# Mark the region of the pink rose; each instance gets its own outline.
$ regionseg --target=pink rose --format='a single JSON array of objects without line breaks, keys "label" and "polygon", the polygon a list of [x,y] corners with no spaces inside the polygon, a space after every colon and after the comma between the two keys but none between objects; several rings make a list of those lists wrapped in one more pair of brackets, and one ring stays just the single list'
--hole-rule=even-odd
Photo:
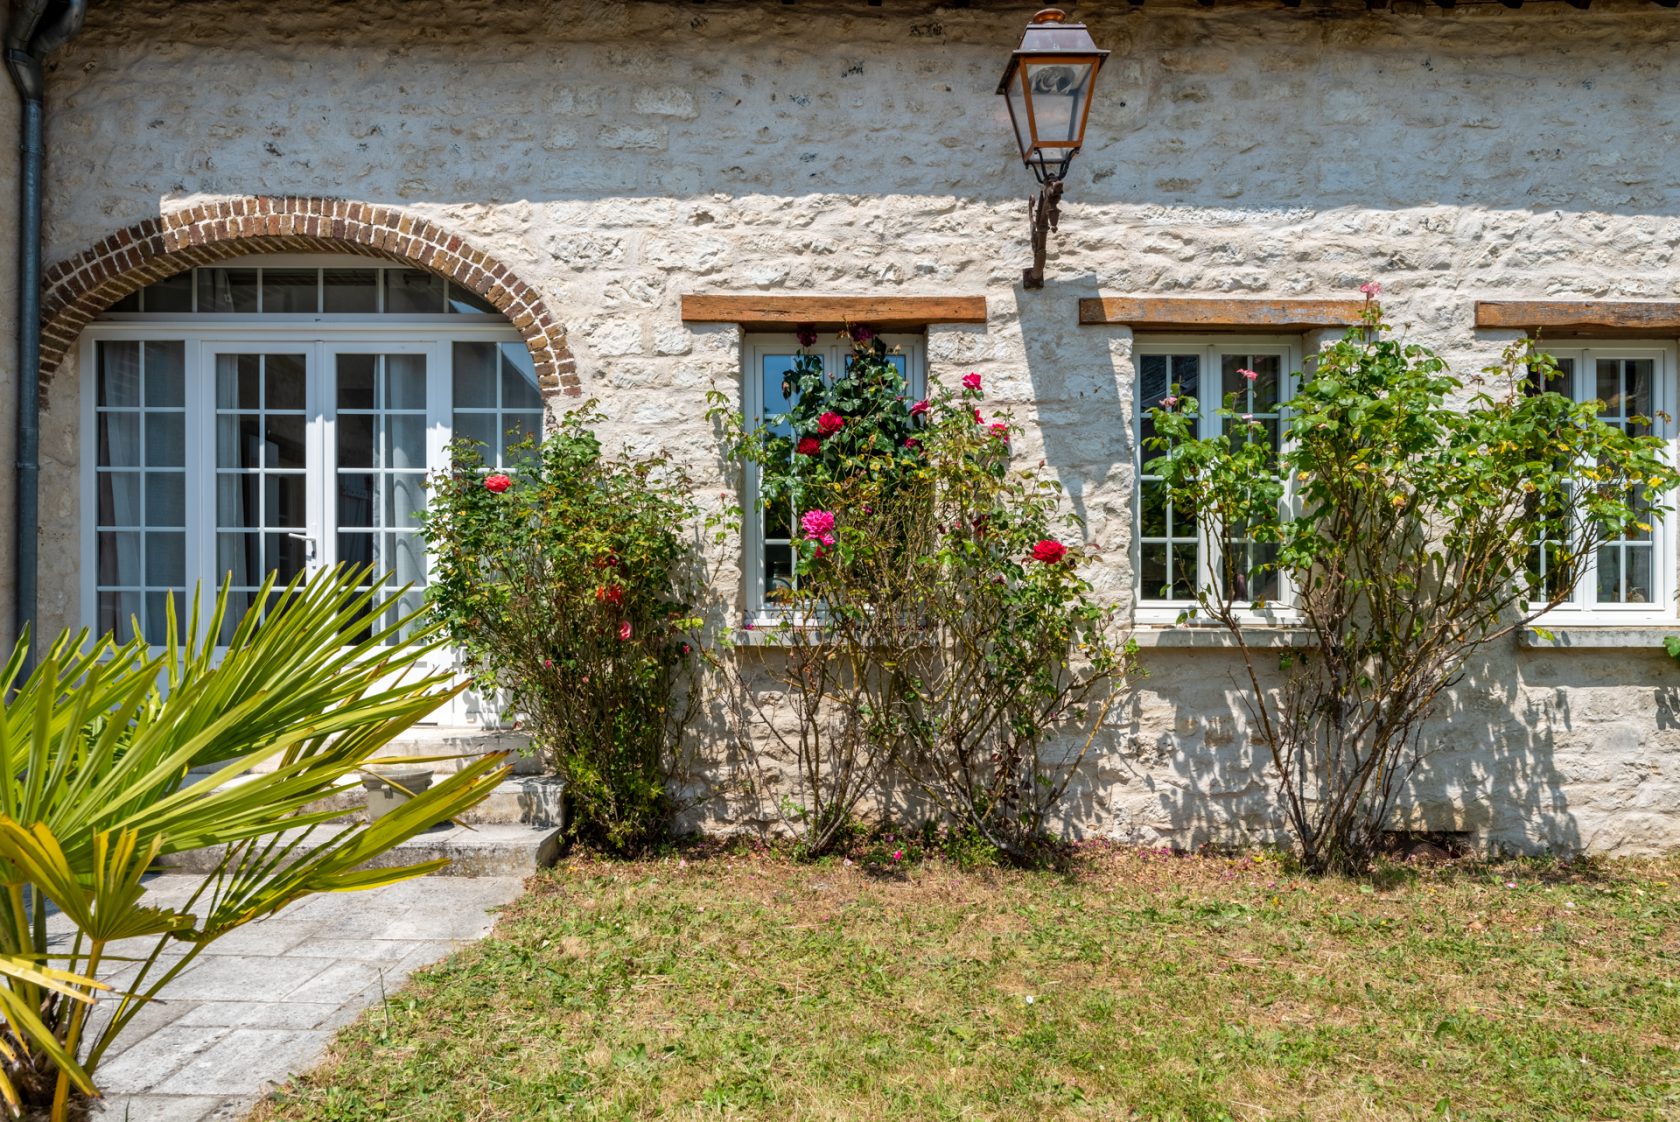
[{"label": "pink rose", "polygon": [[835,515],[831,512],[819,509],[810,511],[802,515],[800,523],[806,539],[820,541],[824,544],[834,544]]},{"label": "pink rose", "polygon": [[1382,285],[1374,280],[1361,285],[1359,290],[1369,299],[1373,299],[1381,295],[1382,289]]},{"label": "pink rose", "polygon": [[1160,401],[1160,406],[1169,410],[1175,407],[1179,399],[1175,396],[1169,396]]},{"label": "pink rose", "polygon": [[1247,381],[1251,383],[1257,380],[1259,376],[1257,372],[1251,369],[1241,368],[1236,372]]},{"label": "pink rose", "polygon": [[488,491],[498,494],[505,492],[511,486],[512,480],[507,474],[496,473],[485,477],[484,486]]},{"label": "pink rose", "polygon": [[962,385],[967,389],[977,391],[981,389],[982,383],[981,376],[975,372],[971,372],[962,377]]},{"label": "pink rose", "polygon": [[911,416],[921,416],[926,414],[930,409],[929,403],[925,398],[915,403],[911,406],[909,411]]},{"label": "pink rose", "polygon": [[826,411],[818,417],[818,431],[823,436],[829,436],[841,430],[846,424],[845,418],[839,414],[831,411]]},{"label": "pink rose", "polygon": [[620,641],[628,641],[632,636],[633,630],[630,621],[621,621],[617,630],[617,634]]},{"label": "pink rose", "polygon": [[869,325],[858,324],[850,327],[850,336],[854,343],[865,344],[874,339],[875,333]]},{"label": "pink rose", "polygon": [[904,445],[905,448],[913,451],[921,448],[921,442],[917,439],[912,437],[905,440]]},{"label": "pink rose", "polygon": [[990,427],[990,432],[993,437],[1007,442],[1009,439],[1009,433],[1008,424],[1000,422],[994,422]]}]

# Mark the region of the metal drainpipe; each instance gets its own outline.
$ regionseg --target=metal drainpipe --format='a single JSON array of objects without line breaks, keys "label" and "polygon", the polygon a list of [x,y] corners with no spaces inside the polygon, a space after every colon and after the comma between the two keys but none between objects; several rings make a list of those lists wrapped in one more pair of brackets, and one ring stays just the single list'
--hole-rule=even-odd
[{"label": "metal drainpipe", "polygon": [[20,636],[34,623],[38,607],[41,287],[42,261],[42,173],[44,158],[44,81],[41,63],[46,55],[67,43],[80,31],[86,14],[86,0],[67,0],[55,20],[42,26],[52,0],[23,0],[15,6],[6,31],[4,53],[7,69],[22,101],[19,233],[17,388],[15,633]]}]

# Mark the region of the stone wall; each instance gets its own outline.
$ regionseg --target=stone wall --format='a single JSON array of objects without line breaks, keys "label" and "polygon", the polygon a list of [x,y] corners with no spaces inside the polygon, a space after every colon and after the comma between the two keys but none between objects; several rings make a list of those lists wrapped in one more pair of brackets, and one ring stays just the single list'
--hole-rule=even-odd
[{"label": "stone wall", "polygon": [[[668,448],[694,466],[709,501],[731,481],[704,415],[706,389],[739,385],[737,329],[683,325],[678,300],[686,292],[985,295],[988,324],[929,330],[931,374],[983,373],[991,403],[1029,423],[1019,456],[1047,462],[1104,558],[1095,579],[1104,596],[1131,599],[1132,332],[1076,325],[1076,299],[1104,293],[1347,297],[1365,279],[1382,280],[1393,319],[1469,372],[1494,359],[1512,334],[1473,330],[1472,301],[1489,297],[1671,298],[1680,293],[1675,150],[1680,95],[1668,81],[1680,17],[1649,4],[1440,8],[1411,3],[1368,14],[1361,3],[1284,9],[1111,4],[1080,13],[1111,50],[1041,292],[1022,292],[1029,176],[1018,165],[996,82],[1027,11],[902,5],[368,3],[181,5],[150,1],[99,5],[53,73],[47,260],[65,260],[125,226],[226,197],[288,194],[347,198],[398,209],[463,235],[535,287],[566,328],[583,393],[603,400],[615,440],[632,449]],[[1477,829],[1493,844],[1641,851],[1680,845],[1680,743],[1670,662],[1650,649],[1524,653],[1500,650],[1461,688],[1415,795],[1420,822]],[[1275,830],[1223,653],[1150,648],[1149,671],[1071,809],[1075,829],[1152,842]],[[46,439],[49,472],[77,472],[75,376],[54,378]],[[44,573],[56,622],[76,620],[74,564]],[[75,557],[75,525],[60,520],[45,528],[60,557]],[[724,558],[719,593],[736,601],[740,573]]]}]

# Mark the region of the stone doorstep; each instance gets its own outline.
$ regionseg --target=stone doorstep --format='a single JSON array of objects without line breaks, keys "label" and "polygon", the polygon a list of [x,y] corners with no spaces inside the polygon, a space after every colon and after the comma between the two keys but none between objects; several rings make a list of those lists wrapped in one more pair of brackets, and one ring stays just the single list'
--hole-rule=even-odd
[{"label": "stone doorstep", "polygon": [[[560,855],[561,831],[557,826],[537,826],[514,823],[486,823],[475,826],[444,824],[409,839],[364,865],[368,868],[387,868],[445,857],[450,862],[435,875],[466,877],[525,876],[553,865]],[[158,862],[167,871],[202,873],[211,871],[221,862],[221,848],[213,847],[173,854]],[[319,841],[331,836],[332,826],[318,827],[315,836]],[[306,832],[300,829],[285,832],[288,840]],[[305,841],[303,851],[308,852],[313,846]]]}]

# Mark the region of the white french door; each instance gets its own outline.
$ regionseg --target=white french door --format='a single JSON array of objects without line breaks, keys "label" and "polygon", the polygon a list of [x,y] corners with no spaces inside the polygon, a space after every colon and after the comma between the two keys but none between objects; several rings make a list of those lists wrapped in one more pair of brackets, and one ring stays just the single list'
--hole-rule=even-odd
[{"label": "white french door", "polygon": [[231,577],[230,621],[248,609],[270,572],[279,582],[340,563],[371,567],[375,577],[393,590],[411,585],[389,618],[419,606],[426,578],[425,548],[418,530],[428,464],[441,463],[448,430],[446,355],[436,342],[343,339],[313,343],[204,341],[196,370],[211,382],[197,396],[215,403],[212,446],[200,449],[216,482],[208,532],[189,535],[201,548],[198,570]]}]

